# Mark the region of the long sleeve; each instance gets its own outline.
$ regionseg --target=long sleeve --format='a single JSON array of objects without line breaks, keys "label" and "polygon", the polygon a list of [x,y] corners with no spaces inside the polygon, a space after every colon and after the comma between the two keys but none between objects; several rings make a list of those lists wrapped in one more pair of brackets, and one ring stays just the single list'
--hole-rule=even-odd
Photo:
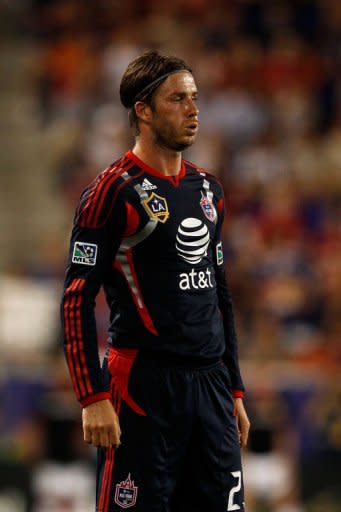
[{"label": "long sleeve", "polygon": [[230,373],[233,393],[235,397],[242,397],[245,390],[241,375],[239,366],[238,345],[234,319],[232,300],[228,284],[226,272],[223,257],[223,251],[221,237],[221,231],[224,218],[224,201],[222,196],[218,202],[218,217],[215,244],[216,257],[215,274],[216,277],[219,306],[223,319],[226,347],[223,357],[224,362],[228,368]]},{"label": "long sleeve", "polygon": [[95,300],[101,286],[105,282],[121,240],[126,221],[125,204],[118,199],[117,179],[109,174],[97,180],[85,190],[81,197],[75,216],[71,239],[69,256],[61,307],[61,314],[64,337],[64,351],[72,382],[77,399],[84,406],[102,399],[109,398],[109,391],[102,379],[102,372],[99,358],[95,316]]}]

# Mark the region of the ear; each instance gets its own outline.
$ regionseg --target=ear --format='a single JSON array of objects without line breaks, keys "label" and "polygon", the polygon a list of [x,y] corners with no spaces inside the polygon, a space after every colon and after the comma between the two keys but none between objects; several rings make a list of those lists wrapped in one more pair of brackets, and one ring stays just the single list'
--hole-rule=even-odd
[{"label": "ear", "polygon": [[147,123],[151,120],[152,114],[152,110],[150,106],[146,103],[141,101],[137,101],[134,106],[137,119],[142,121],[146,123]]}]

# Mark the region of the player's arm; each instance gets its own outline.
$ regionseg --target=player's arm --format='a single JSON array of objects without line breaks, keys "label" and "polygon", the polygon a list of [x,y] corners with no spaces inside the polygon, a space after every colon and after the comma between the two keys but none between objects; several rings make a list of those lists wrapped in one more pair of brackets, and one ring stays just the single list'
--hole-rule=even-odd
[{"label": "player's arm", "polygon": [[101,286],[110,270],[114,258],[121,240],[126,220],[125,209],[115,195],[115,186],[108,189],[90,188],[83,193],[75,217],[70,246],[69,258],[61,307],[61,313],[64,338],[64,351],[72,382],[76,396],[83,408],[83,428],[85,441],[98,446],[119,445],[120,431],[117,417],[110,401],[110,391],[104,379],[99,358],[95,314],[95,300]]},{"label": "player's arm", "polygon": [[241,446],[245,446],[247,442],[250,423],[244,407],[243,400],[245,389],[240,371],[238,352],[238,345],[234,319],[232,300],[228,284],[227,275],[224,263],[221,233],[225,211],[223,195],[222,194],[217,204],[218,212],[218,216],[215,241],[214,240],[215,262],[215,273],[219,306],[223,320],[226,344],[225,352],[223,355],[223,360],[227,367],[231,378],[232,391],[235,401],[235,412],[239,429],[240,441]]}]

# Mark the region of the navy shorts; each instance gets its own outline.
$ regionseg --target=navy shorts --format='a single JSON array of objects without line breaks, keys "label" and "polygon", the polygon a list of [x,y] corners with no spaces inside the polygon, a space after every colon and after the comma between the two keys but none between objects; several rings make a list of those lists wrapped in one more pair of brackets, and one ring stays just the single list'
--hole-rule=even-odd
[{"label": "navy shorts", "polygon": [[244,510],[243,484],[240,451],[228,370],[221,362],[206,367],[192,368],[163,363],[158,360],[129,349],[117,350],[111,349],[105,369],[111,381],[112,400],[119,417],[122,432],[121,445],[118,450],[98,448],[97,489],[97,512],[118,512],[127,509],[138,512],[220,512]]}]

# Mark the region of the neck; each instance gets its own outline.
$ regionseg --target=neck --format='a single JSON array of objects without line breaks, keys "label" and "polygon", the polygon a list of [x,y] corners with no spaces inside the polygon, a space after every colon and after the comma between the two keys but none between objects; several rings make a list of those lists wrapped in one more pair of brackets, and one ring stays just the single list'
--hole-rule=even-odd
[{"label": "neck", "polygon": [[133,151],[135,155],[151,167],[153,167],[166,176],[175,176],[180,173],[181,165],[181,152],[160,147],[150,141],[148,143],[139,137],[136,142],[133,148]]}]

